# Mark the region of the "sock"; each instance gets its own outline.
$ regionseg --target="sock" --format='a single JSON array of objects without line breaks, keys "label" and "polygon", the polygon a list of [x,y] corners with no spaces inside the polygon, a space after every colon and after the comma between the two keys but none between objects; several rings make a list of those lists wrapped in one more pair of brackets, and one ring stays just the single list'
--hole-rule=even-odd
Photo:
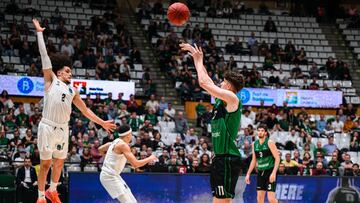
[{"label": "sock", "polygon": [[38,199],[45,199],[45,192],[43,191],[38,190]]},{"label": "sock", "polygon": [[55,183],[51,181],[50,186],[50,191],[53,192],[57,190],[56,187],[57,189],[57,183]]}]

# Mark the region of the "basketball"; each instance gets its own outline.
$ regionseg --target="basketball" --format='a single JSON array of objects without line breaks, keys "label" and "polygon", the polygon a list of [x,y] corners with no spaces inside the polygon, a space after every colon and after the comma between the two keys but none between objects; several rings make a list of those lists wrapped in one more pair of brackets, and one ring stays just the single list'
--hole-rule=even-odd
[{"label": "basketball", "polygon": [[174,3],[168,7],[167,16],[169,20],[173,25],[180,26],[184,25],[189,19],[190,13],[189,9],[185,4],[181,3]]}]

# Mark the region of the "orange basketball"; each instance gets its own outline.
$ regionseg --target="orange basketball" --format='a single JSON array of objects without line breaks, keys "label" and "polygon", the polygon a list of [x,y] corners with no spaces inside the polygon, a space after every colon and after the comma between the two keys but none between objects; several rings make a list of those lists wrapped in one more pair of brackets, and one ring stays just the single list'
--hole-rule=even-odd
[{"label": "orange basketball", "polygon": [[189,19],[190,15],[190,13],[189,9],[185,4],[181,3],[177,2],[179,3],[174,3],[168,7],[167,16],[171,24],[178,26],[184,25]]}]

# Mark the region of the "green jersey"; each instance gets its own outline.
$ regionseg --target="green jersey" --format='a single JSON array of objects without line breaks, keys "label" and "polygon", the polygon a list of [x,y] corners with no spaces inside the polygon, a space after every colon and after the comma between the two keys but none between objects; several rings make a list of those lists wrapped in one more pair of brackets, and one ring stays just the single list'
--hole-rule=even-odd
[{"label": "green jersey", "polygon": [[269,138],[268,137],[264,140],[266,141],[262,144],[261,145],[259,140],[256,140],[254,143],[254,149],[258,166],[258,170],[268,170],[273,168],[274,167],[275,159],[273,156],[271,151],[268,145]]},{"label": "green jersey", "polygon": [[212,142],[214,147],[214,151],[215,155],[231,155],[240,156],[240,153],[236,145],[236,140],[240,123],[241,115],[241,111],[242,105],[239,97],[239,102],[238,109],[234,112],[229,113],[226,109],[223,101],[219,99],[216,100],[213,111],[213,117],[211,123]]}]

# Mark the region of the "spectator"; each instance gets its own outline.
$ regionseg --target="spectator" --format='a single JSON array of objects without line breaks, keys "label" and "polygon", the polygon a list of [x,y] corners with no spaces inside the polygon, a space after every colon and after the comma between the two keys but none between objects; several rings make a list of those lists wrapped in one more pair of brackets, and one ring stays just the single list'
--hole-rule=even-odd
[{"label": "spectator", "polygon": [[188,131],[188,132],[185,136],[185,143],[188,144],[192,141],[190,140],[194,140],[196,144],[197,142],[198,144],[198,137],[195,133],[195,129],[194,128],[190,128]]},{"label": "spectator", "polygon": [[344,123],[343,132],[347,133],[351,131],[351,130],[354,126],[354,123],[349,115],[348,117],[347,115],[346,120]]},{"label": "spectator", "polygon": [[350,151],[360,151],[360,142],[359,133],[358,131],[354,131],[351,135],[350,146]]},{"label": "spectator", "polygon": [[342,131],[344,127],[344,123],[340,120],[340,116],[338,115],[336,115],[335,119],[336,120],[332,122],[332,126],[335,132],[342,132]]},{"label": "spectator", "polygon": [[288,170],[290,174],[295,175],[297,174],[298,170],[298,166],[300,166],[299,163],[293,160],[291,160],[291,154],[289,153],[288,152],[285,156],[285,160],[281,161],[283,162],[280,162],[284,164],[286,169]]},{"label": "spectator", "polygon": [[205,41],[209,41],[212,37],[213,38],[212,30],[209,28],[208,23],[204,23],[204,27],[201,31],[201,35],[202,39],[207,40]]},{"label": "spectator", "polygon": [[130,65],[129,65],[127,60],[126,60],[120,65],[119,70],[119,80],[122,81],[128,81],[130,78]]},{"label": "spectator", "polygon": [[183,117],[183,112],[179,111],[181,112],[178,112],[178,115],[176,119],[175,120],[175,124],[176,132],[179,133],[180,133],[181,137],[184,141],[185,138],[184,135],[188,129],[188,124],[187,120]]},{"label": "spectator", "polygon": [[334,152],[332,154],[332,157],[328,164],[328,167],[330,171],[329,170],[330,174],[330,175],[334,176],[339,175],[339,171],[340,163],[338,159],[338,153]]},{"label": "spectator", "polygon": [[326,149],[322,147],[322,145],[321,141],[318,141],[317,144],[316,149],[314,151],[314,155],[316,158],[316,155],[319,151],[324,157],[327,153]]},{"label": "spectator", "polygon": [[156,111],[154,112],[158,112],[159,108],[159,103],[156,99],[155,101],[155,96],[153,93],[151,96],[150,94],[150,99],[151,100],[147,101],[145,108],[146,110],[153,109]]},{"label": "spectator", "polygon": [[242,53],[242,48],[243,50],[242,43],[243,42],[239,41],[239,37],[237,36],[235,36],[235,41],[233,44],[232,39],[233,38],[229,38],[228,40],[228,44],[226,44],[225,49],[227,53],[234,54],[238,54]]},{"label": "spectator", "polygon": [[197,115],[197,127],[200,127],[201,123],[201,120],[202,116],[206,110],[206,108],[204,104],[203,105],[203,100],[201,99],[195,108]]},{"label": "spectator", "polygon": [[129,124],[132,130],[132,131],[136,132],[138,131],[140,126],[143,122],[140,118],[139,119],[136,112],[132,112],[130,117],[127,121],[127,124]]},{"label": "spectator", "polygon": [[84,167],[87,166],[87,165],[92,163],[92,159],[91,155],[90,150],[88,147],[84,147],[83,152],[84,153],[80,156],[81,160],[80,165],[82,171],[84,171]]},{"label": "spectator", "polygon": [[332,155],[332,154],[337,148],[336,144],[334,144],[334,139],[333,135],[329,135],[331,136],[328,136],[328,144],[325,145],[324,148],[326,152],[327,155]]},{"label": "spectator", "polygon": [[19,113],[16,117],[16,125],[20,127],[21,126],[26,127],[30,126],[29,117],[29,116],[25,114],[25,110],[23,105],[20,105],[19,108]]},{"label": "spectator", "polygon": [[24,161],[24,165],[18,169],[16,177],[17,191],[18,202],[35,202],[37,197],[36,195],[37,189],[37,175],[34,167],[32,167],[30,158],[26,157]]},{"label": "spectator", "polygon": [[291,70],[291,78],[295,79],[299,79],[303,77],[302,71],[301,68],[300,69],[298,62],[296,65],[295,63],[295,67]]},{"label": "spectator", "polygon": [[244,129],[248,127],[246,126],[253,125],[254,125],[254,121],[250,118],[250,111],[248,110],[244,110],[242,115],[241,118],[241,124],[240,129]]},{"label": "spectator", "polygon": [[352,170],[353,168],[352,175],[353,176],[360,176],[359,164],[355,163],[354,165],[353,163]]},{"label": "spectator", "polygon": [[287,172],[289,171],[287,171],[284,163],[280,163],[279,165],[279,169],[278,170],[277,175],[291,175],[291,174]]},{"label": "spectator", "polygon": [[166,165],[169,160],[170,159],[168,150],[164,149],[166,150],[163,150],[162,155],[159,156],[159,162],[157,162],[161,165]]},{"label": "spectator", "polygon": [[75,51],[73,47],[68,41],[69,40],[65,39],[62,46],[61,47],[61,51],[60,49],[61,54],[63,54],[69,56],[71,58],[75,53]]},{"label": "spectator", "polygon": [[160,116],[163,116],[164,114],[164,110],[168,108],[168,104],[165,100],[165,98],[166,97],[162,96],[159,103],[159,112],[158,112]]},{"label": "spectator", "polygon": [[323,163],[319,162],[316,164],[316,168],[312,169],[311,175],[314,176],[320,176],[328,174],[326,172],[326,171],[323,166]]},{"label": "spectator", "polygon": [[340,174],[343,174],[345,176],[351,175],[353,168],[352,170],[353,164],[353,163],[350,158],[351,158],[349,154],[345,154],[344,157],[344,161],[340,164],[339,171],[340,169]]},{"label": "spectator", "polygon": [[241,146],[240,151],[239,149],[242,158],[247,164],[250,163],[251,159],[252,151],[252,147],[251,142],[248,141],[250,140],[245,140],[243,145]]},{"label": "spectator", "polygon": [[[6,132],[4,128],[2,128],[0,134],[0,148],[7,148],[8,144],[9,144],[9,140],[6,136]],[[14,143],[15,145],[15,142]]]},{"label": "spectator", "polygon": [[77,148],[76,146],[72,146],[72,147],[69,153],[68,154],[67,162],[73,163],[72,164],[72,166],[79,166],[79,164],[81,161],[80,154],[79,156]]},{"label": "spectator", "polygon": [[128,112],[132,113],[133,112],[137,112],[138,108],[139,108],[137,103],[135,99],[135,96],[134,95],[130,95],[130,99],[127,103],[126,106],[127,104],[127,108]]},{"label": "spectator", "polygon": [[181,149],[185,149],[186,147],[184,143],[182,143],[182,138],[179,136],[177,136],[175,142],[172,146],[172,149],[176,151],[177,152]]},{"label": "spectator", "polygon": [[293,154],[294,158],[292,160],[296,161],[297,163],[302,164],[302,159],[300,157],[300,152],[298,150],[294,150]]},{"label": "spectator", "polygon": [[310,160],[308,158],[304,157],[303,160],[303,167],[301,168],[302,172],[301,175],[306,176],[311,174],[311,170],[310,170],[312,167],[312,163],[310,163]]},{"label": "spectator", "polygon": [[150,108],[149,107],[148,112],[145,116],[145,120],[149,120],[150,122],[153,126],[157,126],[159,121],[158,120],[157,116],[156,116],[154,108]]},{"label": "spectator", "polygon": [[264,29],[265,32],[277,32],[277,29],[275,24],[271,17],[269,17],[265,24]]},{"label": "spectator", "polygon": [[318,70],[317,65],[315,62],[313,63],[312,64],[309,71],[310,78],[315,78],[315,79],[319,78],[319,68]]},{"label": "spectator", "polygon": [[210,166],[211,166],[210,162],[210,158],[208,154],[204,153],[201,155],[200,162],[200,163],[197,171],[201,173],[209,173],[210,171]]},{"label": "spectator", "polygon": [[201,148],[200,146],[199,153],[201,157],[203,154],[207,154],[210,158],[212,156],[212,152],[208,149],[208,145],[207,142],[203,142],[202,144],[201,142]]},{"label": "spectator", "polygon": [[249,49],[254,45],[256,41],[257,41],[255,37],[255,33],[253,32],[252,32],[250,37],[248,39],[247,44]]},{"label": "spectator", "polygon": [[320,116],[320,120],[316,121],[316,129],[320,135],[321,134],[324,133],[325,128],[327,124],[326,120],[325,122],[325,117],[322,113]]}]

